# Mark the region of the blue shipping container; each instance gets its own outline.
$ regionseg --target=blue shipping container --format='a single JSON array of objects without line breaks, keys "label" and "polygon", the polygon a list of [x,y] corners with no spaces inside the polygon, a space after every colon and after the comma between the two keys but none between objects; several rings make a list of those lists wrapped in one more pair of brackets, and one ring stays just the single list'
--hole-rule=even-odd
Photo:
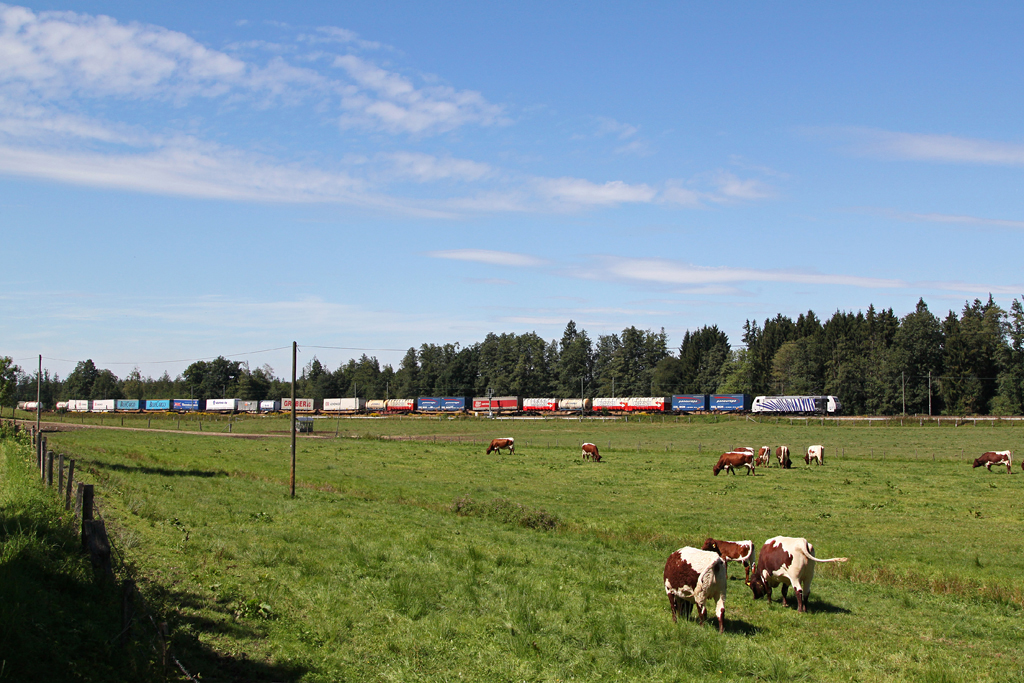
[{"label": "blue shipping container", "polygon": [[199,399],[174,399],[172,404],[173,410],[180,411],[199,411]]},{"label": "blue shipping container", "polygon": [[467,400],[465,397],[444,397],[442,400],[441,411],[457,412],[466,410]]},{"label": "blue shipping container", "polygon": [[735,395],[710,395],[710,409],[713,411],[742,411],[749,410],[751,403],[751,396],[744,394],[739,394]]},{"label": "blue shipping container", "polygon": [[168,399],[163,399],[159,400],[145,400],[145,410],[150,411],[167,411],[171,409],[171,401]]},{"label": "blue shipping container", "polygon": [[121,411],[136,411],[140,409],[140,401],[136,399],[134,400],[128,400],[122,399],[116,401],[116,410]]},{"label": "blue shipping container", "polygon": [[421,397],[417,399],[417,411],[434,412],[441,410],[442,400],[440,397]]},{"label": "blue shipping container", "polygon": [[672,395],[672,410],[685,412],[692,411],[704,411],[708,410],[708,395],[700,394],[692,394],[688,395]]}]

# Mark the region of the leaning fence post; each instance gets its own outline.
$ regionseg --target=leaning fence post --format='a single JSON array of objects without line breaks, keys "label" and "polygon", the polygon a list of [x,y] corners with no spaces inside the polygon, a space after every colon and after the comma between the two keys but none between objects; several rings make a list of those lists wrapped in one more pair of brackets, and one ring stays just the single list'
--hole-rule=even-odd
[{"label": "leaning fence post", "polygon": [[71,459],[69,463],[67,484],[65,491],[65,510],[71,509],[71,496],[75,464],[75,460]]},{"label": "leaning fence post", "polygon": [[[75,512],[76,516],[81,520],[92,519],[92,498],[93,490],[92,485],[87,485],[79,482],[76,493]],[[88,493],[85,492],[88,488]]]},{"label": "leaning fence post", "polygon": [[45,482],[47,486],[53,486],[53,463],[54,455],[53,451],[47,451],[46,462],[46,469]]}]

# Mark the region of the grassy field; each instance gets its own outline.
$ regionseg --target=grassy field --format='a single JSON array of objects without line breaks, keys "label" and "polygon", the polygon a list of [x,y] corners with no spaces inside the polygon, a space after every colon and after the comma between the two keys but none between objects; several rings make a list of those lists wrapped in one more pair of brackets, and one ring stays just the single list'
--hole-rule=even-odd
[{"label": "grassy field", "polygon": [[[990,681],[1024,680],[1024,552],[1023,475],[972,470],[969,462],[983,450],[1008,448],[1023,454],[1024,427],[999,424],[839,423],[656,418],[645,421],[317,420],[314,437],[299,440],[297,499],[288,498],[288,439],[132,431],[86,429],[49,435],[51,446],[76,457],[86,479],[94,482],[117,547],[137,573],[144,596],[168,615],[176,653],[203,680],[361,680],[773,680]],[[707,536],[761,542],[777,534],[809,537],[821,556],[849,556],[847,565],[818,567],[806,615],[752,598],[734,565],[726,605],[726,634],[691,623],[672,624],[660,576],[668,553],[684,544],[697,545]],[[825,466],[759,469],[756,476],[712,476],[711,466],[725,447],[783,443],[799,455],[812,442],[826,445]],[[286,433],[286,421],[272,419],[233,423],[233,433]],[[517,454],[484,456],[482,442],[493,436],[515,436]],[[585,439],[599,444],[606,462],[582,464],[577,445]]]}]

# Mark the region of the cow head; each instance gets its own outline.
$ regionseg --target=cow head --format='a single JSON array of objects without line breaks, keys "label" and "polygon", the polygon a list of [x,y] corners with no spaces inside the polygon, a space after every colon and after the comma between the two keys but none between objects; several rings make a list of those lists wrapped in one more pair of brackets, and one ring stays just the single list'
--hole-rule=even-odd
[{"label": "cow head", "polygon": [[707,538],[702,547],[702,550],[715,552],[721,554],[717,545],[717,541],[712,538]]},{"label": "cow head", "polygon": [[713,467],[713,473],[716,477],[722,468],[722,467],[720,463],[716,463]]},{"label": "cow head", "polygon": [[746,585],[751,588],[755,600],[760,598],[767,594],[767,589],[765,585],[763,577],[759,573],[755,571],[752,576],[745,581]]},{"label": "cow head", "polygon": [[979,458],[974,459],[973,468],[975,468],[986,465],[984,461],[983,463],[983,459],[979,457]]}]

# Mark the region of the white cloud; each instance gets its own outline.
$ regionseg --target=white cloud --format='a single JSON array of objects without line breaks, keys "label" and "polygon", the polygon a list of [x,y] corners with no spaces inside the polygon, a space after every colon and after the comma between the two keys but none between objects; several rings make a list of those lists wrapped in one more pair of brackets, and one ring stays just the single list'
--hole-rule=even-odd
[{"label": "white cloud", "polygon": [[885,213],[901,220],[950,224],[962,224],[1024,229],[1024,221],[1016,220],[995,219],[965,215],[933,213],[893,212]]},{"label": "white cloud", "polygon": [[657,196],[657,190],[645,184],[629,184],[622,181],[611,181],[601,184],[578,178],[563,177],[561,178],[538,179],[536,185],[540,195],[556,202],[572,206],[610,206],[625,203],[649,203]]},{"label": "white cloud", "polygon": [[428,252],[428,256],[435,258],[473,262],[488,265],[519,267],[537,267],[545,265],[547,262],[540,258],[518,253],[478,249],[458,249],[454,250],[444,250]]},{"label": "white cloud", "polygon": [[736,200],[751,201],[774,198],[774,191],[765,184],[756,179],[741,179],[729,172],[721,171],[714,175],[713,182],[718,192],[707,196],[714,201],[725,201]]},{"label": "white cloud", "polygon": [[896,159],[994,165],[1024,165],[1024,144],[948,135],[920,134],[855,128],[843,130],[846,134],[851,135],[857,140],[853,146],[853,151],[867,155]]},{"label": "white cloud", "polygon": [[416,88],[408,78],[383,69],[352,54],[336,57],[334,65],[345,70],[356,85],[342,89],[341,107],[347,111],[339,121],[344,128],[357,126],[382,129],[390,132],[420,134],[446,132],[466,124],[493,125],[507,123],[502,107],[488,103],[480,93],[467,90],[456,90],[447,86],[431,86]]},{"label": "white cloud", "polygon": [[597,117],[598,123],[598,136],[613,135],[617,137],[621,140],[625,140],[637,134],[639,130],[639,128],[630,124],[623,123],[611,118],[605,117]]},{"label": "white cloud", "polygon": [[429,182],[441,180],[454,180],[477,181],[492,175],[495,171],[490,165],[465,159],[446,157],[441,158],[428,154],[412,152],[398,152],[380,155],[382,159],[390,166],[390,175],[399,178],[408,178],[421,182]]}]

